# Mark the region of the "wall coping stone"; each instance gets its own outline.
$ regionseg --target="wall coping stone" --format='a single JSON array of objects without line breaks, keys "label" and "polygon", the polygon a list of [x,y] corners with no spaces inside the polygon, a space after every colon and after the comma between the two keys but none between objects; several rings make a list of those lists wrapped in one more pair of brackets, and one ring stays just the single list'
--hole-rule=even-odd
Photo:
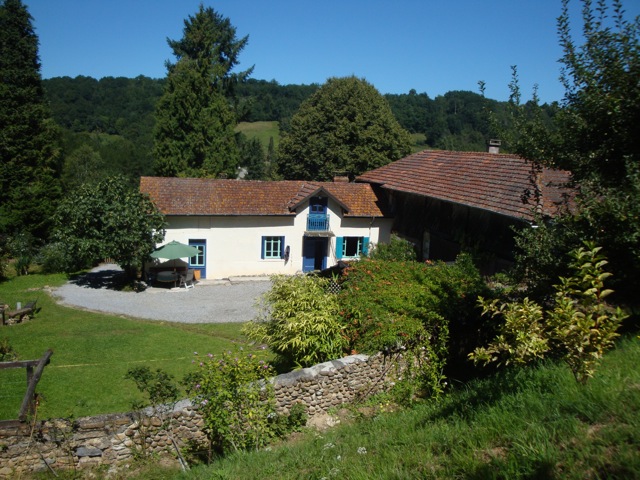
[{"label": "wall coping stone", "polygon": [[272,379],[273,386],[289,386],[304,380],[311,380],[323,373],[328,372],[335,372],[349,365],[361,363],[366,363],[370,357],[362,354],[357,354],[335,360],[325,362],[309,367],[300,369],[284,374],[278,375]]}]

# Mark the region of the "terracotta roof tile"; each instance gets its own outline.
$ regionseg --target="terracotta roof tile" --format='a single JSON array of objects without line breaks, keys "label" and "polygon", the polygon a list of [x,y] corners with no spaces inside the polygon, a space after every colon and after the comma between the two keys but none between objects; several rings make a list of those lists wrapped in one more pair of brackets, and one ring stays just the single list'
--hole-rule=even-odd
[{"label": "terracotta roof tile", "polygon": [[[533,204],[523,202],[524,192],[533,190],[530,182],[531,164],[521,158],[512,155],[474,152],[464,152],[425,150],[366,173],[357,178],[357,182],[365,182],[381,185],[383,188],[425,196],[487,210],[512,217],[531,219]],[[568,172],[548,169],[544,169],[539,179],[543,200],[543,213],[547,215],[555,215],[565,195],[570,190],[560,187],[569,180]]]},{"label": "terracotta roof tile", "polygon": [[346,208],[345,216],[362,217],[384,217],[384,208],[369,184],[361,183],[343,183],[292,181],[259,181],[161,177],[141,177],[140,191],[148,194],[157,207],[166,215],[295,215],[293,208],[321,189]]}]

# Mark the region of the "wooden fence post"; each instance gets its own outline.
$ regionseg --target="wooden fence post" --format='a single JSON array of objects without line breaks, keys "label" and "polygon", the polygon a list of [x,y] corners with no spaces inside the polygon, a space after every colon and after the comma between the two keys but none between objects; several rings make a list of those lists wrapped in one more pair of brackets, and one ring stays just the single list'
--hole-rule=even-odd
[{"label": "wooden fence post", "polygon": [[[51,355],[53,354],[53,350],[47,350],[39,361],[33,374],[29,380],[26,393],[23,400],[18,419],[21,421],[25,421],[28,413],[32,413],[35,408],[35,398],[34,398],[36,386],[43,372],[45,366],[49,363]],[[29,372],[28,368],[27,372]]]}]

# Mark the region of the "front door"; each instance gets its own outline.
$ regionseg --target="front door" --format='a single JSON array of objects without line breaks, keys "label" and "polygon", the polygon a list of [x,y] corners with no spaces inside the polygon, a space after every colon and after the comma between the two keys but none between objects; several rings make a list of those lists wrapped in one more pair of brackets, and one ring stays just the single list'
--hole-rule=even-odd
[{"label": "front door", "polygon": [[304,237],[303,244],[303,272],[307,272],[315,270],[322,270],[326,268],[326,259],[328,243],[328,239],[324,238]]},{"label": "front door", "polygon": [[206,240],[189,240],[189,245],[195,247],[199,250],[199,253],[189,259],[189,267],[200,272],[200,278],[206,278]]}]

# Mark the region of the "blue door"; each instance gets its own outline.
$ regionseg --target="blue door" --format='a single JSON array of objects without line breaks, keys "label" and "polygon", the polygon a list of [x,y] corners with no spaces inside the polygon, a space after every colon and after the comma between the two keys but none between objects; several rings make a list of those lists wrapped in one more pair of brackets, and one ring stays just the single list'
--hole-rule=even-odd
[{"label": "blue door", "polygon": [[304,237],[303,244],[303,272],[307,272],[315,270],[322,270],[326,268],[326,261],[328,242],[327,238]]},{"label": "blue door", "polygon": [[189,245],[195,247],[199,250],[199,253],[189,259],[189,268],[200,271],[200,278],[206,278],[206,240],[189,240]]}]

